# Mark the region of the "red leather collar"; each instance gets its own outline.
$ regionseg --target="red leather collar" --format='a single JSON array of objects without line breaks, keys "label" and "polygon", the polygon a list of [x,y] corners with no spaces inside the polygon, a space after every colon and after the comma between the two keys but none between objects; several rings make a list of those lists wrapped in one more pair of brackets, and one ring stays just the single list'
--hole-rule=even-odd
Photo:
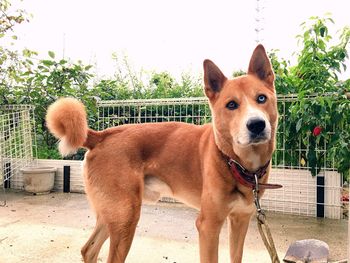
[{"label": "red leather collar", "polygon": [[235,179],[241,184],[247,187],[257,191],[260,189],[277,189],[282,187],[282,185],[278,184],[259,183],[258,180],[264,177],[270,164],[270,159],[264,166],[260,167],[257,171],[251,172],[246,169],[240,164],[236,161],[229,157],[225,156],[230,169]]}]

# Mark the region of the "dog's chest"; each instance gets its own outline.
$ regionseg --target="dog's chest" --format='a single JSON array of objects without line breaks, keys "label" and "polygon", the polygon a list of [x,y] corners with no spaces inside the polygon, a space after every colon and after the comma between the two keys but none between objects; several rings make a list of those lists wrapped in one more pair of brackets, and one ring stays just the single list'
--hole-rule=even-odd
[{"label": "dog's chest", "polygon": [[245,196],[238,192],[234,192],[236,193],[233,193],[233,199],[229,204],[230,213],[232,214],[236,214],[247,215],[253,214],[255,207],[253,202],[250,198],[246,198]]}]

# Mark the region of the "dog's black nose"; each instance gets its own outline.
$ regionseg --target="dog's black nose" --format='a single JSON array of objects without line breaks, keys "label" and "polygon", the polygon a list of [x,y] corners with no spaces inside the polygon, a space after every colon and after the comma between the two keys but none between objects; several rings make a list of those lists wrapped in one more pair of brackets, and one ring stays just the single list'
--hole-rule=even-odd
[{"label": "dog's black nose", "polygon": [[246,125],[249,131],[254,135],[258,135],[265,129],[266,125],[265,121],[263,119],[259,119],[255,118],[256,119],[249,119]]}]

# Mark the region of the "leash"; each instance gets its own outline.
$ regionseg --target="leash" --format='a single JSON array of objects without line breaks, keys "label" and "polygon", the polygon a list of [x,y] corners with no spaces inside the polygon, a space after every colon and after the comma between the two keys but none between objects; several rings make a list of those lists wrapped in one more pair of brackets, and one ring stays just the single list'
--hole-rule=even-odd
[{"label": "leash", "polygon": [[264,211],[261,209],[260,202],[258,197],[259,189],[258,177],[256,175],[255,178],[255,186],[253,189],[254,202],[256,207],[257,213],[257,222],[259,233],[270,256],[271,260],[272,263],[280,263],[273,239],[272,236]]},{"label": "leash", "polygon": [[253,172],[248,171],[239,163],[231,158],[227,158],[226,156],[228,164],[233,174],[235,179],[241,184],[252,189],[255,204],[257,213],[257,222],[259,233],[270,256],[272,263],[280,263],[276,249],[269,226],[264,212],[261,208],[258,194],[260,189],[277,189],[282,187],[282,185],[277,184],[259,183],[259,179],[260,179],[265,175],[270,164],[270,160],[263,166],[257,170]]}]

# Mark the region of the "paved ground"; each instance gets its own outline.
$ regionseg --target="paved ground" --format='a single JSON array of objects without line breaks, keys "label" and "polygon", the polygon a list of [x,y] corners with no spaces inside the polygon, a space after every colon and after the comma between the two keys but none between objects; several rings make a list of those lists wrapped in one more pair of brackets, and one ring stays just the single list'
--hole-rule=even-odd
[{"label": "paved ground", "polygon": [[[53,193],[48,195],[36,196],[27,195],[23,193],[8,193],[7,207],[0,207],[0,263],[17,263],[21,262],[34,263],[60,263],[81,262],[80,249],[87,239],[94,225],[94,216],[83,194],[75,194]],[[160,204],[143,206],[142,215],[137,230],[136,236],[127,260],[128,263],[188,263],[199,262],[198,251],[198,240],[194,222],[198,212],[181,205]],[[293,241],[308,238],[314,238],[322,240],[328,243],[330,247],[331,259],[339,260],[347,257],[348,233],[347,222],[343,220],[332,220],[301,217],[269,213],[268,218],[280,257],[283,258],[288,247]],[[245,245],[244,262],[256,262],[260,263],[271,262],[258,233],[255,219],[250,226]],[[220,247],[220,262],[228,262],[227,233],[226,225],[222,232]],[[98,262],[106,262],[108,250],[108,242],[105,243]]]}]

